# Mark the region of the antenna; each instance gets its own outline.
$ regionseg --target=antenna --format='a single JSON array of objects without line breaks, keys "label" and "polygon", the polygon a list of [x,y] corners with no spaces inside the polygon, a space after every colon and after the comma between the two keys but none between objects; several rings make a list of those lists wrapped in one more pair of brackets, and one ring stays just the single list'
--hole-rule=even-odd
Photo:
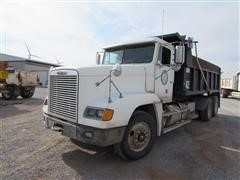
[{"label": "antenna", "polygon": [[163,8],[162,17],[162,38],[163,40],[164,28],[164,16],[165,10]]},{"label": "antenna", "polygon": [[42,58],[36,55],[32,54],[31,53],[31,52],[26,42],[25,41],[25,45],[27,49],[28,53],[28,59],[32,59],[30,58],[33,57]]}]

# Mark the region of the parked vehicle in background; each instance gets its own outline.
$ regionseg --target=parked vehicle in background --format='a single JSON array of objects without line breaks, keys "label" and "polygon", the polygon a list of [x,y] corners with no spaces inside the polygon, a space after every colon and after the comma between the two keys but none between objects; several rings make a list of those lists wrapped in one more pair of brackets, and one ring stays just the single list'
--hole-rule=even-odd
[{"label": "parked vehicle in background", "polygon": [[238,94],[240,94],[240,73],[239,71],[236,75],[231,78],[222,78],[221,81],[221,93],[223,98],[226,98],[233,93]]},{"label": "parked vehicle in background", "polygon": [[[200,116],[200,120],[207,121],[217,114],[220,103],[220,67],[197,57],[197,42],[190,38],[174,33],[133,41],[111,45],[103,48],[104,52],[102,61],[97,54],[97,66],[89,67],[77,67],[73,68],[63,67],[51,69],[49,73],[49,91],[43,107],[44,121],[47,128],[55,130],[62,131],[62,134],[75,140],[85,143],[100,146],[108,146],[113,145],[120,156],[125,159],[138,159],[144,156],[150,151],[157,136],[164,134],[191,122],[191,120]],[[192,56],[192,49],[194,46],[196,56]]]},{"label": "parked vehicle in background", "polygon": [[38,84],[39,81],[38,76],[36,72],[22,71],[18,72],[13,69],[10,67],[8,67],[8,63],[6,62],[1,61],[0,64],[0,92],[2,93],[2,97],[6,100],[11,100],[15,99],[19,96],[23,97],[24,98],[29,98],[33,96],[35,89],[35,88]]}]

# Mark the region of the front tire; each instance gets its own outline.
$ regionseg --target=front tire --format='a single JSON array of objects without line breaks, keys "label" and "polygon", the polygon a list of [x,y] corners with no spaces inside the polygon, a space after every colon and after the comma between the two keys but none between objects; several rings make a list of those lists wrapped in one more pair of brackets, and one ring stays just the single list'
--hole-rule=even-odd
[{"label": "front tire", "polygon": [[127,159],[134,160],[139,159],[145,156],[151,149],[155,140],[156,136],[156,123],[152,116],[149,114],[143,111],[135,111],[132,116],[130,120],[129,124],[124,135],[123,141],[119,144],[115,145],[115,148],[118,153],[123,159]]}]

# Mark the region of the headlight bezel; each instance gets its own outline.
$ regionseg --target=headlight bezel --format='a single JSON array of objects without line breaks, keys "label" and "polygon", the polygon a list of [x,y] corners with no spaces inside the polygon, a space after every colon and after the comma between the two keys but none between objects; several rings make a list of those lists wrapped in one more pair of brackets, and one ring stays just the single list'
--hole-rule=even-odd
[{"label": "headlight bezel", "polygon": [[[114,110],[106,108],[95,107],[89,106],[85,109],[84,113],[84,117],[87,118],[93,119],[96,120],[105,121],[109,121],[111,120],[113,116]],[[108,114],[106,117],[106,113]]]}]

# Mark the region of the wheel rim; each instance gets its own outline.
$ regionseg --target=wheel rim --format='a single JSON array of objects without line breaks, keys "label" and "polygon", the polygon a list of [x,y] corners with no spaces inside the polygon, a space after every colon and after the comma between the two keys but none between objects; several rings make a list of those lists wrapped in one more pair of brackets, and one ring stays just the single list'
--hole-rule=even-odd
[{"label": "wheel rim", "polygon": [[145,149],[149,143],[150,139],[150,128],[148,124],[144,122],[141,122],[134,124],[131,128],[128,135],[128,144],[131,150],[137,152],[141,151]]}]

